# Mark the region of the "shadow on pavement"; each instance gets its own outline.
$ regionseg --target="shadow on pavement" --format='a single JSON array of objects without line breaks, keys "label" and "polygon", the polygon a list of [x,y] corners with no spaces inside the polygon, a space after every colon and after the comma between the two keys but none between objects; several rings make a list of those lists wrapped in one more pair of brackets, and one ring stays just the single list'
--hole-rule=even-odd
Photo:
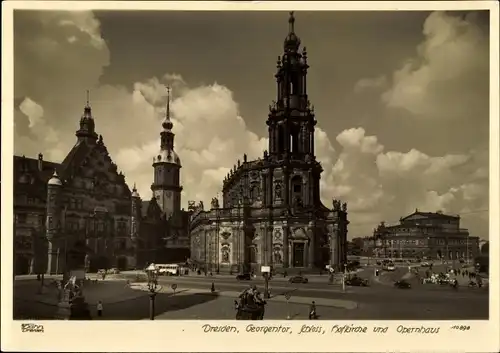
[{"label": "shadow on pavement", "polygon": [[[139,292],[128,287],[121,281],[112,281],[84,286],[84,292],[93,319],[98,319],[97,315],[96,306],[98,299],[103,302],[103,319],[110,320],[138,320],[149,318],[150,297],[147,292]],[[44,320],[54,320],[58,310],[57,299],[57,288],[48,287],[43,295],[38,294],[39,282],[34,282],[29,285],[16,285],[14,289],[13,312],[13,320],[21,320],[32,319]],[[215,300],[219,297],[217,293],[195,293],[191,294],[181,293],[187,290],[180,290],[175,293],[157,293],[155,300],[155,311],[157,315],[170,311],[180,310]]]},{"label": "shadow on pavement", "polygon": [[[145,295],[137,298],[116,303],[112,303],[103,308],[103,316],[100,320],[139,320],[149,318],[150,303],[150,299],[149,295],[145,293]],[[155,316],[171,311],[182,310],[194,306],[206,303],[217,299],[219,295],[216,293],[197,293],[181,295],[170,293],[157,293],[155,300]],[[96,313],[92,313],[94,318]]]}]

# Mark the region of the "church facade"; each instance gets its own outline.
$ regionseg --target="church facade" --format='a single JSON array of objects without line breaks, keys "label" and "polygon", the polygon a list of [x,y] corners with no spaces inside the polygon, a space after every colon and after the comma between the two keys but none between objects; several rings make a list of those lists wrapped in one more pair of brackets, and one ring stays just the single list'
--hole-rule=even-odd
[{"label": "church facade", "polygon": [[205,210],[203,203],[190,204],[191,215],[190,234],[192,260],[208,271],[227,272],[260,272],[262,265],[271,266],[274,270],[299,271],[331,265],[339,269],[346,262],[347,228],[347,204],[334,199],[332,208],[325,207],[320,200],[320,178],[323,170],[315,155],[314,136],[316,121],[313,107],[310,103],[307,92],[307,48],[300,49],[300,40],[294,32],[294,16],[291,12],[289,22],[289,32],[284,43],[284,55],[278,58],[276,78],[277,84],[277,98],[270,106],[267,122],[269,137],[269,148],[260,159],[250,161],[244,154],[223,181],[223,200],[221,206],[217,198],[213,198],[209,210]]},{"label": "church facade", "polygon": [[144,203],[135,188],[131,191],[126,183],[125,178],[111,158],[102,137],[96,133],[91,107],[87,102],[76,133],[77,141],[62,163],[45,161],[41,152],[36,159],[14,155],[14,274],[43,273],[52,274],[63,273],[68,253],[76,247],[86,249],[86,265],[89,270],[116,267],[123,270],[142,267],[147,263],[160,260],[166,262],[184,261],[189,256],[188,227],[188,214],[180,209],[180,191],[179,180],[180,160],[173,150],[173,136],[168,108],[159,154],[153,160],[154,180],[152,185],[153,199]]}]

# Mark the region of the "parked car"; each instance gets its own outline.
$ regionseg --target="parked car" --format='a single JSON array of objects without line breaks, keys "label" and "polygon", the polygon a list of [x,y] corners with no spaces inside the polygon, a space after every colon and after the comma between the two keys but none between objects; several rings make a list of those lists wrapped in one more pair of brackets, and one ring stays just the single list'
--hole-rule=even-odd
[{"label": "parked car", "polygon": [[430,264],[427,262],[423,262],[419,265],[422,267],[430,267]]},{"label": "parked car", "polygon": [[388,271],[395,271],[395,269],[396,269],[394,264],[392,263],[386,263],[383,268],[383,270]]},{"label": "parked car", "polygon": [[411,288],[411,284],[405,280],[398,280],[400,281],[396,281],[394,284],[395,287],[401,289],[409,289]]},{"label": "parked car", "polygon": [[355,276],[349,279],[346,279],[345,284],[349,286],[361,286],[365,287],[368,286],[368,280],[362,278],[357,276]]},{"label": "parked car", "polygon": [[251,274],[249,273],[245,273],[241,274],[238,274],[236,277],[236,278],[238,281],[245,280],[251,280],[252,278]]},{"label": "parked car", "polygon": [[118,274],[120,273],[119,269],[115,268],[112,268],[108,270],[108,273],[111,274]]},{"label": "parked car", "polygon": [[308,283],[308,279],[306,277],[300,276],[294,276],[289,279],[290,284],[291,283]]}]

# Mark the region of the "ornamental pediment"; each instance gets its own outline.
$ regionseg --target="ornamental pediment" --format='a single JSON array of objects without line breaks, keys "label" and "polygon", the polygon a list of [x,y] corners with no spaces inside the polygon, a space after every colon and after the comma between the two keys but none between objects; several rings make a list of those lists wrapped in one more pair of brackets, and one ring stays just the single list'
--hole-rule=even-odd
[{"label": "ornamental pediment", "polygon": [[300,240],[304,240],[309,239],[309,238],[305,229],[301,227],[297,227],[299,228],[295,228],[292,233],[292,238],[295,239]]}]

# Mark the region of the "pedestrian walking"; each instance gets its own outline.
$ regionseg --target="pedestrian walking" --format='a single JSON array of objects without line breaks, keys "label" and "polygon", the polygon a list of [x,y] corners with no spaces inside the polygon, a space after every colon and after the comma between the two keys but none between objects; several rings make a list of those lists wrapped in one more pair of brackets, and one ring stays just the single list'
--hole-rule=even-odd
[{"label": "pedestrian walking", "polygon": [[103,306],[102,301],[98,301],[97,306],[97,315],[98,317],[102,317],[103,310]]},{"label": "pedestrian walking", "polygon": [[313,320],[317,319],[317,315],[316,310],[315,301],[312,301],[311,306],[310,304],[309,315],[309,320]]}]

